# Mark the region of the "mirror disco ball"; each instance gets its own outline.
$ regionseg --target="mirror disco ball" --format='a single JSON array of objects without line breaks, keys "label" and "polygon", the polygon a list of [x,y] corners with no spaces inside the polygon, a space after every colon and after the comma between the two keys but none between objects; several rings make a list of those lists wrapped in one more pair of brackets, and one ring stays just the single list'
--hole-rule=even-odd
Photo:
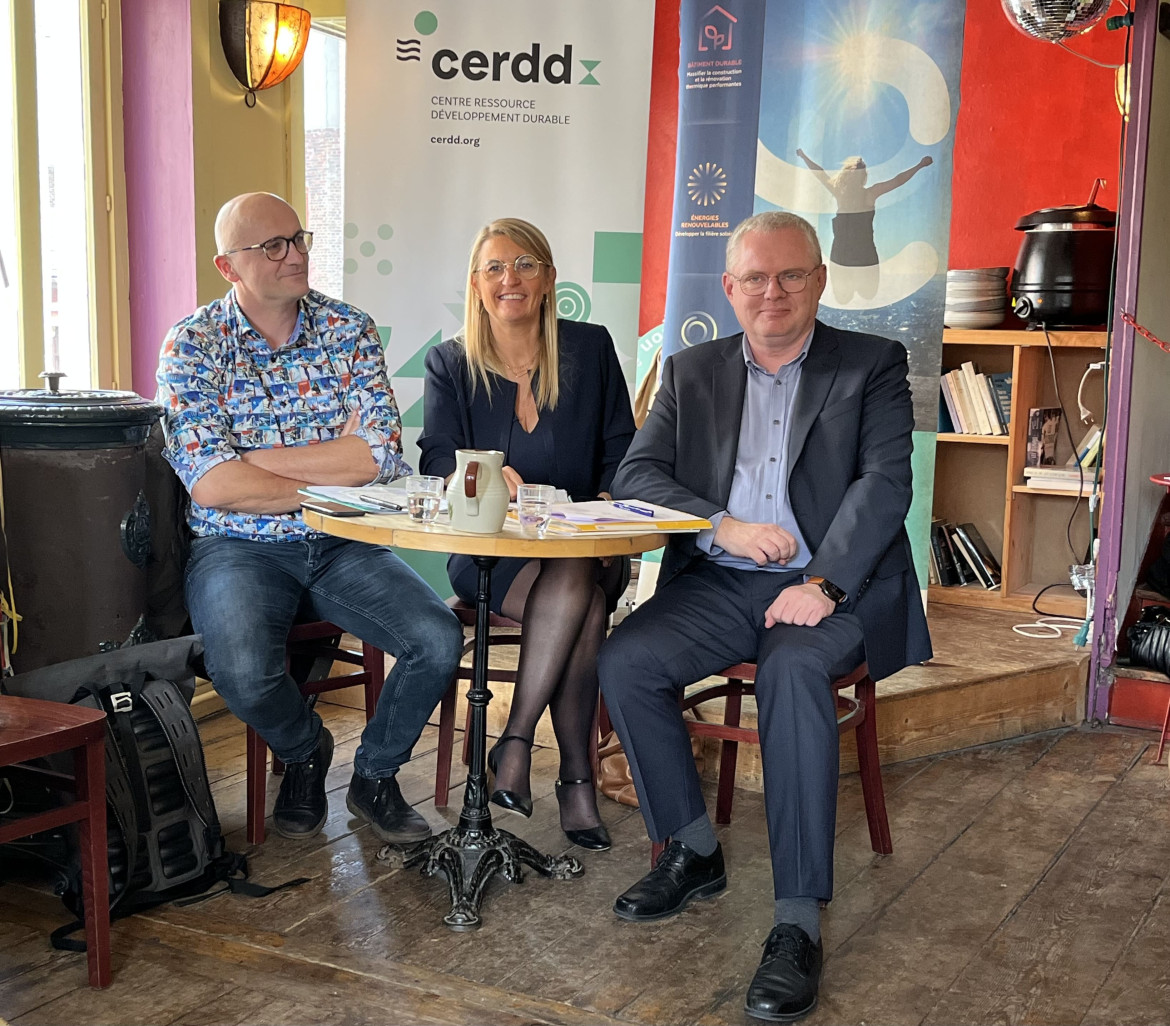
[{"label": "mirror disco ball", "polygon": [[1016,28],[1028,36],[1057,43],[1086,31],[1104,17],[1111,5],[1112,0],[1001,0],[1006,15]]}]

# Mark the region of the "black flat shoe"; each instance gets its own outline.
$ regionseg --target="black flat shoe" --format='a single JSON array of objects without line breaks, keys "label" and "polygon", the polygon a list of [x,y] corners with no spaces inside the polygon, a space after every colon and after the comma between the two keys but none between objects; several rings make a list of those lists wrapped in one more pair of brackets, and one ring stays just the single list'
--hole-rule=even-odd
[{"label": "black flat shoe", "polygon": [[[564,833],[571,843],[585,849],[599,851],[609,850],[613,844],[604,823],[597,826],[578,829],[564,829]],[[573,785],[593,785],[592,778],[578,778],[580,779],[557,780],[555,786],[556,794],[559,802],[562,787]]]},{"label": "black flat shoe", "polygon": [[764,954],[746,996],[745,1011],[753,1017],[770,1021],[794,1021],[811,1013],[817,1006],[819,982],[823,964],[823,948],[820,941],[814,944],[804,930],[794,924],[779,924],[773,928],[764,944]]},{"label": "black flat shoe", "polygon": [[727,884],[721,845],[709,856],[703,857],[679,841],[671,840],[659,858],[654,869],[617,898],[613,907],[616,916],[628,921],[645,922],[663,919],[677,914],[693,899],[711,897],[725,889]]},{"label": "black flat shoe", "polygon": [[[514,792],[500,789],[492,789],[488,801],[508,811],[526,818],[531,818],[533,806],[531,797],[518,794]],[[487,765],[493,777],[497,774],[497,750],[508,741],[523,741],[531,748],[532,740],[518,735],[505,735],[498,739],[487,754]]]}]

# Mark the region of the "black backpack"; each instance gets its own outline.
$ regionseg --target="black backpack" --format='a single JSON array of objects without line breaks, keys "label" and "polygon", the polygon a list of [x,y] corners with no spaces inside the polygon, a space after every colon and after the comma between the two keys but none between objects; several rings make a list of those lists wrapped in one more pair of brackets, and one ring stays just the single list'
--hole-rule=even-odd
[{"label": "black backpack", "polygon": [[[226,850],[208,781],[201,743],[189,705],[194,688],[194,663],[203,650],[199,637],[190,636],[135,646],[54,665],[6,679],[2,684],[8,693],[100,708],[107,714],[106,776],[110,911],[113,919],[178,899],[190,904],[226,890],[257,897],[304,882],[306,877],[269,888],[249,883],[246,858]],[[54,947],[84,951],[84,942],[68,938],[83,927],[82,879],[75,829],[50,832],[33,840],[37,856],[58,869],[57,891],[77,921],[53,932]],[[23,810],[60,804],[61,796],[51,784],[14,783],[14,796]],[[48,769],[68,773],[73,769],[69,755],[44,760]]]}]

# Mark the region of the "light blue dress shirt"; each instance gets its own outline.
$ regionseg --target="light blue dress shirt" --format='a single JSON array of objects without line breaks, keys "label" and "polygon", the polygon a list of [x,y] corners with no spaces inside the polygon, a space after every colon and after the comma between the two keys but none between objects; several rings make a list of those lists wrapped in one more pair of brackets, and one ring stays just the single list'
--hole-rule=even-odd
[{"label": "light blue dress shirt", "polygon": [[[698,533],[696,544],[714,563],[740,569],[786,572],[806,567],[812,556],[799,529],[789,501],[788,486],[789,473],[788,448],[791,419],[803,366],[814,334],[810,331],[798,356],[771,374],[754,361],[746,335],[743,339],[743,352],[747,374],[738,445],[727,509],[711,516],[712,528]],[[714,537],[724,514],[744,522],[775,524],[792,534],[798,544],[795,556],[787,564],[769,563],[761,567],[749,558],[732,555],[715,544]]]}]

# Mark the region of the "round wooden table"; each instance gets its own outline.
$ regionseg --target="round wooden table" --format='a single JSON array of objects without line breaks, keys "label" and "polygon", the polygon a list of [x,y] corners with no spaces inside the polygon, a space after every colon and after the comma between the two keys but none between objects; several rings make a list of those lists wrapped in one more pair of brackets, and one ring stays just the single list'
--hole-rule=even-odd
[{"label": "round wooden table", "polygon": [[547,535],[543,538],[526,538],[511,521],[499,534],[479,535],[456,531],[442,521],[426,527],[411,521],[406,514],[371,514],[360,517],[332,517],[305,509],[303,515],[308,527],[342,538],[378,545],[471,556],[478,569],[472,679],[468,699],[471,710],[471,746],[464,800],[458,824],[435,836],[407,856],[406,866],[420,865],[424,877],[442,873],[448,883],[452,906],[443,921],[454,930],[471,930],[481,925],[480,904],[489,880],[498,871],[508,882],[521,882],[525,864],[545,876],[567,880],[582,875],[584,868],[576,858],[544,855],[522,839],[493,827],[489,810],[486,770],[487,706],[492,696],[487,686],[488,635],[491,570],[500,557],[571,558],[635,555],[662,546],[668,532],[615,533],[611,531]]}]

